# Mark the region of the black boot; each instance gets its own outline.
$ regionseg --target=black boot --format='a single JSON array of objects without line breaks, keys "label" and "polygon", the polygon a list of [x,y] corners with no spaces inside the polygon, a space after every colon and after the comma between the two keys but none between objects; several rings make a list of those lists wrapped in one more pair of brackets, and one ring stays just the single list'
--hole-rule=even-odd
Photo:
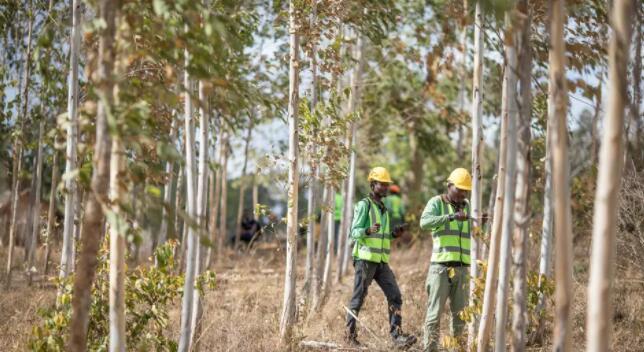
[{"label": "black boot", "polygon": [[345,336],[345,340],[348,345],[353,347],[357,347],[361,346],[361,344],[357,339],[357,334],[348,330],[347,331]]}]

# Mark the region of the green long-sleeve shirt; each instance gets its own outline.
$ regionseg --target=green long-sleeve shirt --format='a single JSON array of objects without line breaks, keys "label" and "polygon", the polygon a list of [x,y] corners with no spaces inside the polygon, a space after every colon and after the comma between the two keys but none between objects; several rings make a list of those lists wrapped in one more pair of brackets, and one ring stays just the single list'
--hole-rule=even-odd
[{"label": "green long-sleeve shirt", "polygon": [[359,240],[367,236],[366,231],[371,225],[369,217],[369,205],[367,201],[361,200],[355,205],[353,219],[350,232],[350,237],[354,240]]},{"label": "green long-sleeve shirt", "polygon": [[441,196],[439,195],[430,199],[426,205],[420,219],[420,226],[422,230],[429,230],[436,227],[446,224],[449,220],[449,215],[441,215]]}]

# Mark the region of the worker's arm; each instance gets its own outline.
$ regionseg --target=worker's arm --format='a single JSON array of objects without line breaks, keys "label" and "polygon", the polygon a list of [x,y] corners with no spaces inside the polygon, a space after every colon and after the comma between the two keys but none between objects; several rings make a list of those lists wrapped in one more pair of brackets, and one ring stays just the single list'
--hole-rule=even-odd
[{"label": "worker's arm", "polygon": [[449,221],[449,215],[442,215],[440,210],[441,204],[440,205],[441,200],[440,197],[433,197],[427,204],[421,216],[420,221],[420,228],[423,230],[428,230],[438,226],[443,225]]},{"label": "worker's arm", "polygon": [[350,232],[350,236],[353,240],[357,240],[367,237],[366,231],[370,226],[367,206],[367,202],[363,201],[359,201],[354,208],[354,212],[353,219]]}]

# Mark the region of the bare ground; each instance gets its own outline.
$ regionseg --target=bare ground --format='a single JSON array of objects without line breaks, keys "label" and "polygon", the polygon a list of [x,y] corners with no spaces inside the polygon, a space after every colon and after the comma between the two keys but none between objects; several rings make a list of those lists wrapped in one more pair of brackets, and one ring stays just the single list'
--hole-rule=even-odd
[{"label": "bare ground", "polygon": [[[202,351],[267,351],[280,350],[278,334],[283,297],[284,271],[284,252],[281,248],[266,246],[247,255],[229,254],[229,261],[216,265],[217,288],[206,295],[202,333],[199,342]],[[33,325],[39,322],[37,309],[54,303],[55,289],[40,278],[32,287],[27,287],[23,274],[17,268],[12,289],[0,289],[0,344],[2,351],[24,351]],[[644,344],[644,282],[641,271],[631,267],[617,267],[614,296],[615,306],[613,341],[613,351],[642,351]],[[409,248],[394,251],[391,265],[397,277],[403,296],[403,330],[419,337],[419,343],[411,350],[420,350],[426,299],[424,285],[430,250],[429,243],[425,241]],[[345,317],[344,307],[350,298],[353,280],[353,268],[340,284],[334,285],[320,313],[311,315],[305,314],[304,302],[301,298],[301,279],[298,284],[299,320],[295,333],[297,341],[310,340],[343,344]],[[359,317],[377,336],[372,336],[362,327],[359,331],[359,339],[372,351],[390,351],[386,300],[379,287],[375,284],[370,287],[368,298]],[[575,243],[576,252],[573,312],[573,338],[575,351],[585,350],[584,335],[586,296],[588,243]],[[178,300],[171,316],[170,333],[176,335],[178,330],[180,302]],[[546,351],[551,349],[548,338],[544,346],[529,346],[528,351]],[[303,274],[304,260],[300,257],[298,271],[299,279]],[[442,324],[443,334],[447,332],[448,318],[445,314]],[[0,263],[6,263],[5,248],[0,250]],[[547,333],[551,334],[552,326],[548,325]],[[293,350],[300,350],[295,344]]]}]

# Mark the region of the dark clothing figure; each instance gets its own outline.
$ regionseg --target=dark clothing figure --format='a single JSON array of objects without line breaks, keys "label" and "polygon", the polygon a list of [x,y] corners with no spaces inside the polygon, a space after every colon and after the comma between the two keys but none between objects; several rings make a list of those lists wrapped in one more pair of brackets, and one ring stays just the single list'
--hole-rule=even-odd
[{"label": "dark clothing figure", "polygon": [[248,244],[254,239],[256,240],[261,234],[261,227],[259,223],[256,219],[249,217],[245,217],[241,223],[241,229],[240,240]]}]

